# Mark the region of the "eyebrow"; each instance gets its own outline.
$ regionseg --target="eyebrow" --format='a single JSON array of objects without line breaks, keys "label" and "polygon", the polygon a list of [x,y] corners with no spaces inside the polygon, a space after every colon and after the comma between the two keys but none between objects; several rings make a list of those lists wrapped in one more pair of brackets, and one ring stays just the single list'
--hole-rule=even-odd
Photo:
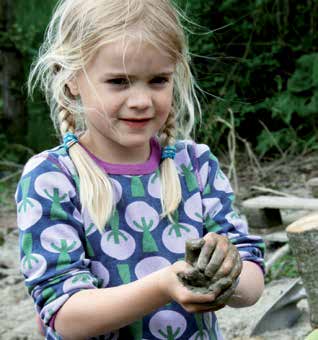
[{"label": "eyebrow", "polygon": [[[118,73],[114,72],[109,72],[111,73],[106,73],[102,76],[105,77],[110,77],[127,78],[132,78],[137,76],[133,74]],[[174,73],[173,71],[170,71],[166,72],[162,72],[154,74],[151,74],[150,77],[166,76],[167,77],[173,75]]]}]

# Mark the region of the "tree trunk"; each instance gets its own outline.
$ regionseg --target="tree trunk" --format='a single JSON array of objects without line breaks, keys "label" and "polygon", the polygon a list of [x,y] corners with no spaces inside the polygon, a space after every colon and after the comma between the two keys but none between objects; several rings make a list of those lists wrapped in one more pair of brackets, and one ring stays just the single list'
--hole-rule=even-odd
[{"label": "tree trunk", "polygon": [[290,248],[296,259],[299,273],[301,277],[308,296],[308,302],[310,310],[310,321],[313,328],[318,328],[318,253],[318,213],[314,213],[298,220],[291,224],[286,229],[289,240]]},{"label": "tree trunk", "polygon": [[[18,143],[22,143],[25,141],[27,120],[26,111],[26,104],[25,96],[23,92],[23,86],[25,81],[24,77],[23,58],[20,52],[11,40],[9,34],[4,40],[0,47],[0,61],[1,91],[3,102],[3,115],[1,121],[1,125],[2,131],[7,135],[10,142]],[[0,0],[0,31],[8,33],[12,27],[14,22],[14,2],[11,0]]]}]

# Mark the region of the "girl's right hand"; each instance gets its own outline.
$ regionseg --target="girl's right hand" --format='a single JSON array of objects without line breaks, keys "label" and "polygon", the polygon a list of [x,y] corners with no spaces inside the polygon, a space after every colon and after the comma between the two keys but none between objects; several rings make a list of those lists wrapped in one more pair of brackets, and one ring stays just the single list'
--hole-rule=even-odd
[{"label": "girl's right hand", "polygon": [[192,313],[196,313],[214,311],[224,307],[226,305],[209,306],[210,302],[212,304],[216,298],[215,294],[206,294],[196,293],[190,290],[183,285],[176,274],[181,273],[185,273],[190,272],[194,269],[192,266],[184,261],[178,261],[171,265],[161,270],[161,275],[158,283],[161,291],[169,300],[173,300],[180,304],[187,312]]}]

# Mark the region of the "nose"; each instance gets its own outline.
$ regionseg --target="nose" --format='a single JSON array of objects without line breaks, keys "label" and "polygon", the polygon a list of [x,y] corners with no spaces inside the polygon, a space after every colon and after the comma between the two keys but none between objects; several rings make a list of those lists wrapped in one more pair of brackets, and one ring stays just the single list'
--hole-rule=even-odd
[{"label": "nose", "polygon": [[144,111],[152,106],[152,98],[151,91],[143,87],[137,87],[131,89],[127,100],[127,104],[128,108],[137,110],[142,111]]}]

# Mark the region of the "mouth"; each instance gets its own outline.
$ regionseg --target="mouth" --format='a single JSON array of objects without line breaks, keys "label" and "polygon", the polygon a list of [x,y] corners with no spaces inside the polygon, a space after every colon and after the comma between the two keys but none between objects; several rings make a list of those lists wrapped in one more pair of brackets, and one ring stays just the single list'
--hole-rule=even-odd
[{"label": "mouth", "polygon": [[147,117],[143,118],[121,118],[120,120],[132,122],[143,122],[148,121],[152,118],[150,117]]},{"label": "mouth", "polygon": [[136,128],[140,128],[145,126],[152,118],[121,118],[123,119],[119,119],[128,125],[128,126]]}]

